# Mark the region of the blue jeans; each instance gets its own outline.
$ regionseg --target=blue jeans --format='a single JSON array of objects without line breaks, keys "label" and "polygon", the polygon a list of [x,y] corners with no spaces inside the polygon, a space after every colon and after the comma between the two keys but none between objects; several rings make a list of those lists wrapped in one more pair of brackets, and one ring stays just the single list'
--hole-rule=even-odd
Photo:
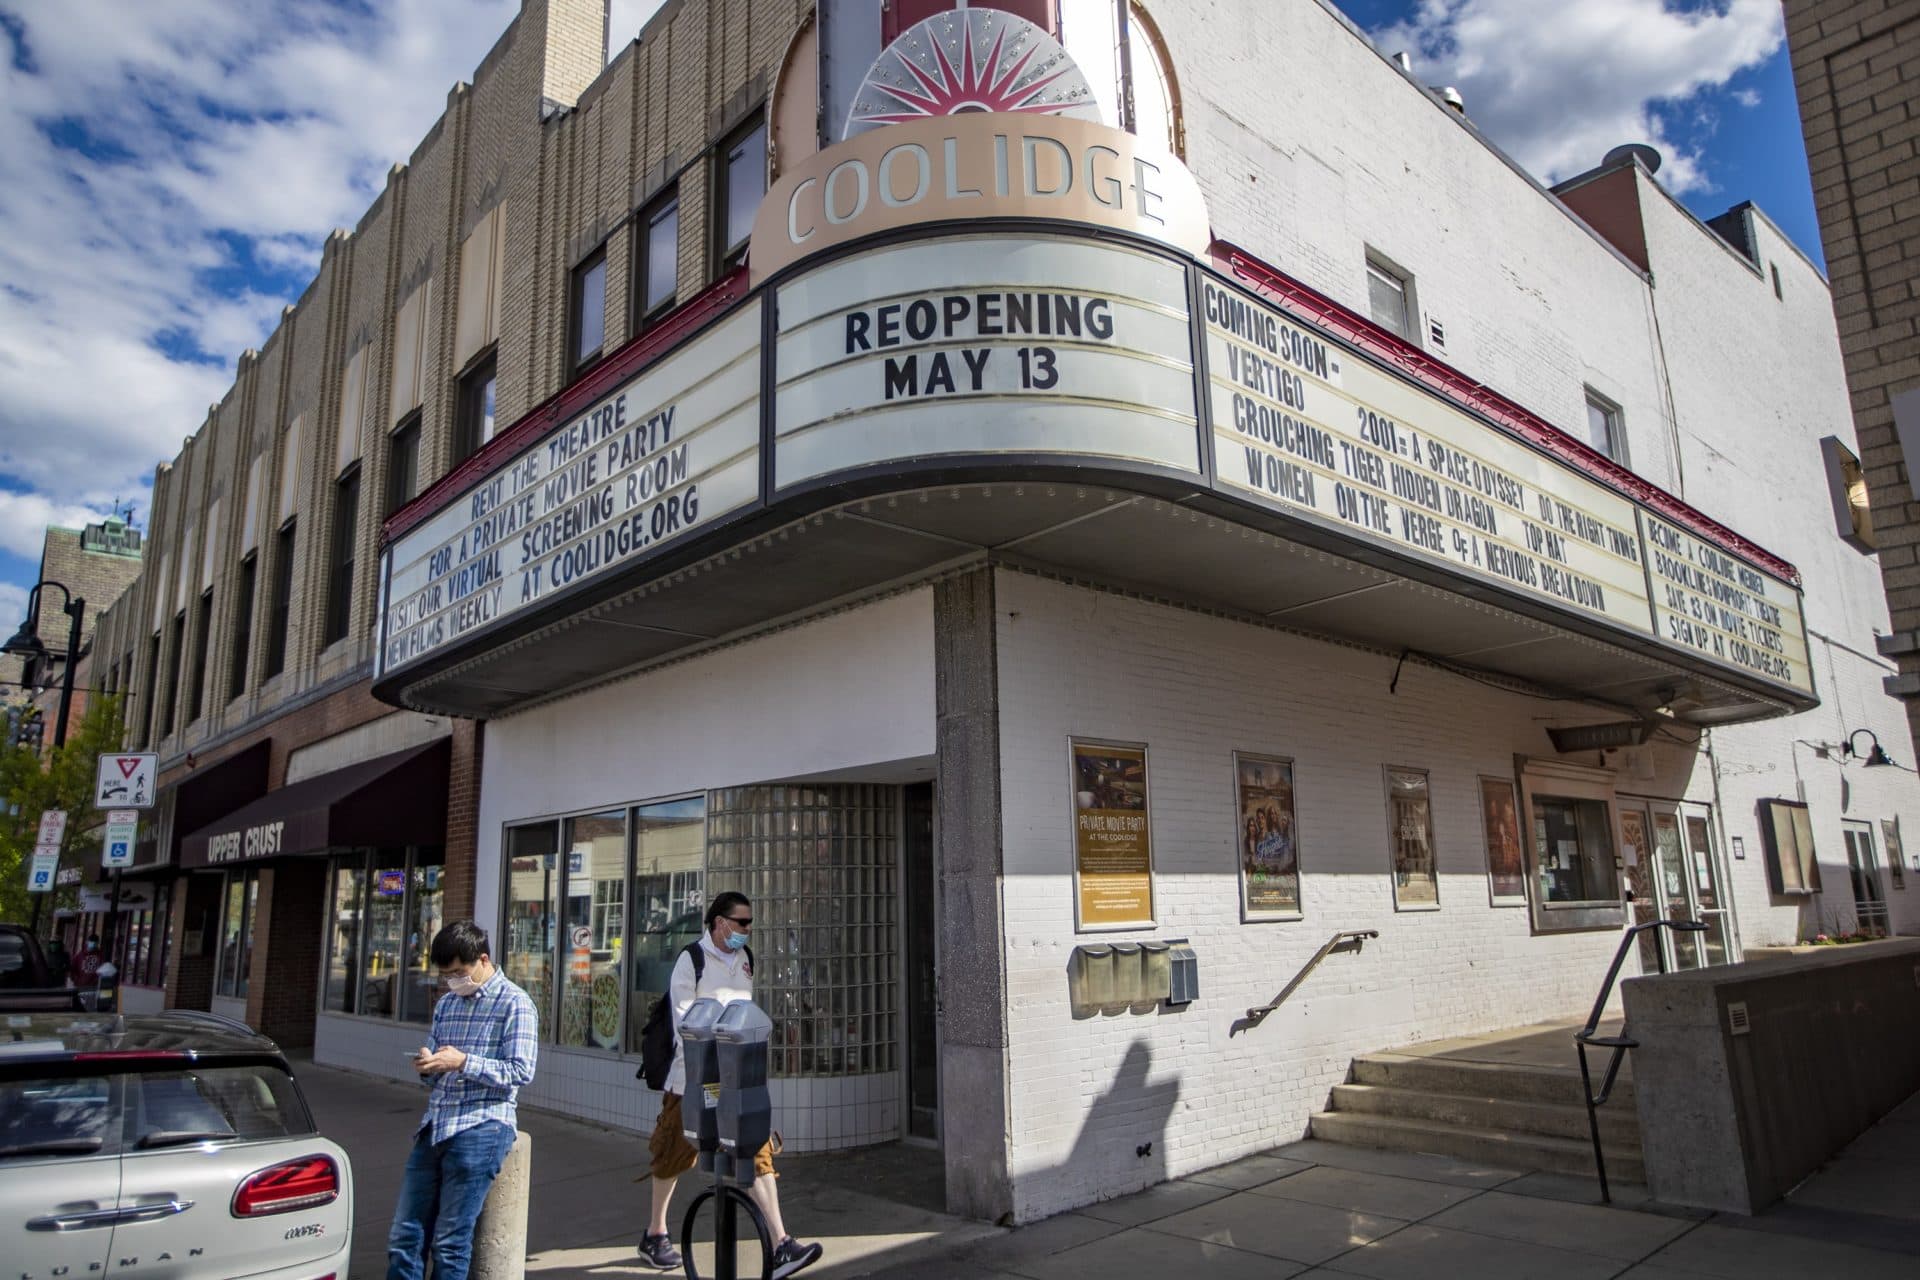
[{"label": "blue jeans", "polygon": [[389,1236],[387,1280],[422,1280],[427,1254],[433,1258],[435,1280],[466,1280],[470,1267],[474,1229],[490,1187],[515,1139],[513,1127],[491,1120],[434,1145],[429,1139],[430,1129],[418,1132],[406,1164],[396,1214]]}]

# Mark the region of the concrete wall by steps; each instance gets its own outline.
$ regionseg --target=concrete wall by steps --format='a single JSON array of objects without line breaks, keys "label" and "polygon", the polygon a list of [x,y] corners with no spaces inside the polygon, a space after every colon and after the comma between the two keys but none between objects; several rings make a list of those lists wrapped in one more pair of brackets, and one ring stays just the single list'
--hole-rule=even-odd
[{"label": "concrete wall by steps", "polygon": [[[1640,1042],[1633,1063],[1648,1186],[1657,1200],[1751,1215],[1776,1200],[1920,1087],[1920,941],[1895,940],[1689,972],[1632,979],[1623,985],[1627,1027]],[[1744,1034],[1733,1034],[1729,1009],[1744,1004],[1750,1026]]]}]

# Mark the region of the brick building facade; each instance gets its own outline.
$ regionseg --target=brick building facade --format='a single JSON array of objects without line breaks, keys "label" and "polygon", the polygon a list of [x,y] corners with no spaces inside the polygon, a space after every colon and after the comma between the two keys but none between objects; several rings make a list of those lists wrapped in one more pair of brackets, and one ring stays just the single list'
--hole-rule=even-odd
[{"label": "brick building facade", "polygon": [[1920,199],[1920,12],[1899,0],[1786,0],[1787,28],[1815,195],[1860,447],[1856,465],[1870,503],[1869,535],[1877,547],[1892,624],[1879,649],[1900,664],[1886,687],[1908,703],[1907,749],[1920,755],[1920,510],[1909,450],[1920,449],[1920,220],[1914,206]]}]

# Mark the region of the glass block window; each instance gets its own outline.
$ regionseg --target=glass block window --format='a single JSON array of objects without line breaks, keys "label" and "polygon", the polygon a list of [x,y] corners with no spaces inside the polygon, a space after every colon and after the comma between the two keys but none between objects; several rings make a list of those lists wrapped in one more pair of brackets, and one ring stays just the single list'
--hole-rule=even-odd
[{"label": "glass block window", "polygon": [[774,1076],[853,1076],[895,1071],[897,1064],[898,788],[877,785],[749,786],[712,792],[709,810],[706,889],[709,895],[732,889],[746,894],[754,905],[755,999],[775,1021],[771,1069]]}]

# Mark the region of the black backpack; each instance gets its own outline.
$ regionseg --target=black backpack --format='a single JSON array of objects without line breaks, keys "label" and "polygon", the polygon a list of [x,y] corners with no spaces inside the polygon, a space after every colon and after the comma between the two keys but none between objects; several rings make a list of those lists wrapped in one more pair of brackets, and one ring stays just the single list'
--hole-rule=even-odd
[{"label": "black backpack", "polygon": [[[641,1034],[641,1065],[636,1072],[636,1079],[644,1080],[648,1088],[657,1091],[662,1089],[671,1070],[675,1057],[674,1029],[669,1004],[670,990],[655,1000]],[[696,940],[682,949],[690,958],[693,966],[697,990],[704,973],[704,950]],[[754,964],[752,948],[745,949],[750,975]]]}]

